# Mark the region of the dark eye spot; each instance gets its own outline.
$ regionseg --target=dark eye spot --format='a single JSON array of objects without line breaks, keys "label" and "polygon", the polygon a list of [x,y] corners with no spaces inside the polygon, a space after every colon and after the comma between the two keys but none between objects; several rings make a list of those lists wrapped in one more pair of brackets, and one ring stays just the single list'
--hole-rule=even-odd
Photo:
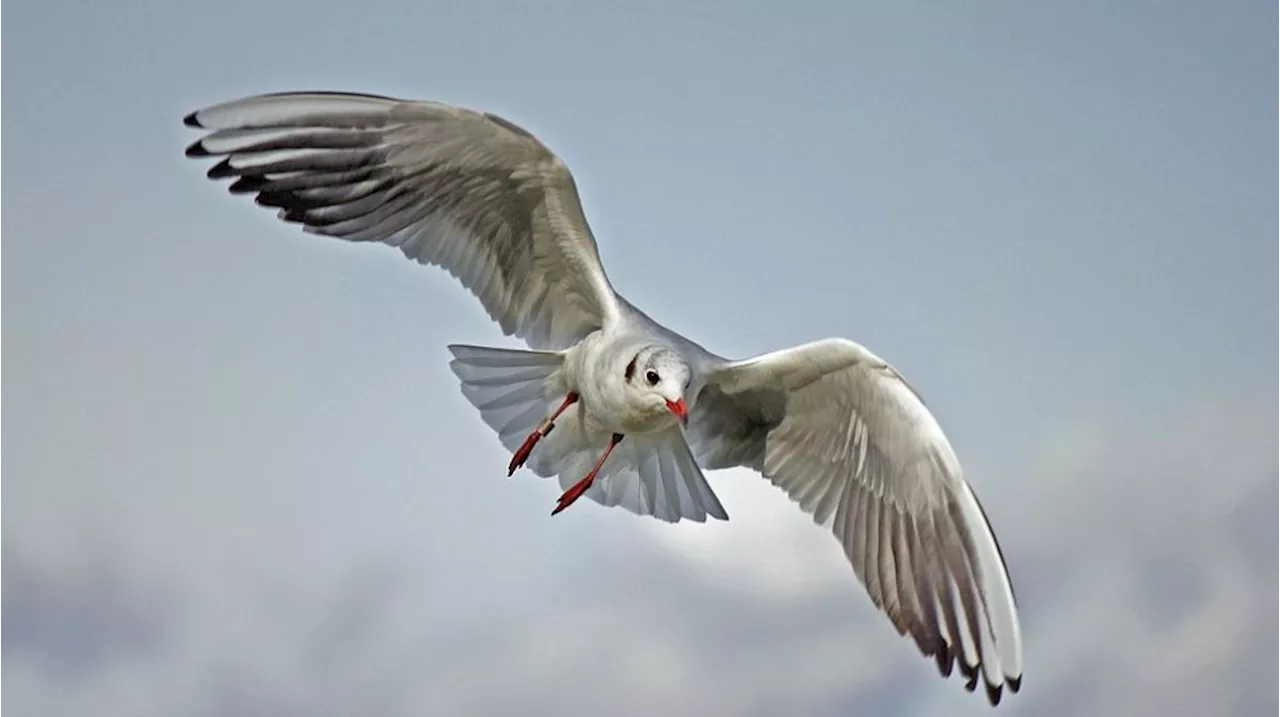
[{"label": "dark eye spot", "polygon": [[650,370],[646,373],[646,379],[648,383],[652,386],[657,384],[660,379],[659,375],[656,371]]}]

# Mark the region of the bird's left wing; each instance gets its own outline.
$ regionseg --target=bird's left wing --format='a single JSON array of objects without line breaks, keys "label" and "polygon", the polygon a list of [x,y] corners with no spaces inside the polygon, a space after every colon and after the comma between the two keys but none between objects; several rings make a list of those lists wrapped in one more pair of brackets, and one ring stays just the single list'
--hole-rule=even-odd
[{"label": "bird's left wing", "polygon": [[209,131],[186,149],[189,157],[221,157],[208,173],[209,178],[235,178],[229,191],[256,195],[257,204],[278,208],[282,220],[301,224],[306,232],[360,242],[381,242],[398,248],[410,259],[444,268],[469,289],[503,330],[537,348],[565,348],[619,317],[618,299],[605,274],[571,174],[566,165],[531,133],[495,115],[435,102],[338,92],[292,92],[254,96],[207,107],[187,115],[185,124]]},{"label": "bird's left wing", "polygon": [[711,371],[691,413],[687,434],[698,461],[708,470],[743,465],[760,471],[819,523],[831,529],[876,606],[886,613],[901,634],[910,634],[923,654],[934,656],[942,673],[948,676],[956,660],[973,690],[981,673],[993,705],[1005,687],[1016,693],[1022,677],[1021,636],[1013,590],[997,541],[947,439],[921,399],[894,368],[855,342],[829,339],[721,366]]}]

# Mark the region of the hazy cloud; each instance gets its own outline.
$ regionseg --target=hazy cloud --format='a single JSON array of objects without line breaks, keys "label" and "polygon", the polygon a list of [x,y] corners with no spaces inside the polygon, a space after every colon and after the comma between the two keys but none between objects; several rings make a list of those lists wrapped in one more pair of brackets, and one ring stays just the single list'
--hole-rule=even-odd
[{"label": "hazy cloud", "polygon": [[88,675],[110,670],[122,663],[138,665],[142,669],[170,648],[175,622],[182,617],[171,586],[136,574],[128,574],[119,561],[129,559],[103,546],[93,546],[73,565],[48,565],[6,546],[3,558],[3,660],[29,663],[57,680],[75,684]]},{"label": "hazy cloud", "polygon": [[[872,608],[850,570],[788,550],[787,541],[760,546],[757,564],[789,559],[811,575],[802,591],[733,573],[755,571],[751,562],[717,564],[717,553],[740,552],[714,540],[705,551],[665,548],[646,531],[605,531],[556,570],[560,589],[526,596],[517,586],[499,598],[499,611],[449,611],[406,574],[433,566],[366,564],[306,596],[296,588],[261,592],[243,615],[238,638],[223,641],[196,632],[177,654],[196,664],[190,702],[191,715],[470,714],[645,714],[652,700],[670,714],[838,714],[854,707],[883,714],[985,713],[981,697],[963,695],[959,680],[944,681]],[[1067,474],[1046,463],[1026,467],[1040,479],[1018,502],[1033,519],[1007,521],[1002,533],[1024,609],[1027,650],[1027,686],[1003,708],[1015,714],[1262,714],[1275,706],[1277,553],[1274,506],[1279,498],[1274,457],[1254,435],[1262,408],[1215,422],[1217,433],[1198,432],[1201,405],[1160,425],[1163,442],[1147,443],[1119,425]],[[21,557],[6,556],[5,643],[5,662],[35,669],[66,690],[91,690],[97,700],[111,697],[78,677],[92,661],[147,675],[154,661],[136,658],[174,638],[157,599],[126,590],[98,566],[127,563],[127,556],[112,555],[58,581],[29,568]],[[796,540],[827,540],[824,533],[804,520],[782,520]],[[225,620],[214,603],[189,616],[195,624]],[[1199,491],[1206,460],[1221,468],[1211,491]],[[1166,439],[1196,433],[1224,451],[1202,454],[1199,443]],[[600,520],[632,520],[600,509]],[[788,507],[780,493],[770,509]],[[1130,461],[1135,449],[1152,460]]]}]

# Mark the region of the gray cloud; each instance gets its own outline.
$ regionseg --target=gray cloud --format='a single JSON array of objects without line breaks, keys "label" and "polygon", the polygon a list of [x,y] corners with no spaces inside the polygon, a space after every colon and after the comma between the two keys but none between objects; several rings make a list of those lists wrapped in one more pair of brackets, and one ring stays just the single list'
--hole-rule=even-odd
[{"label": "gray cloud", "polygon": [[90,546],[74,565],[56,567],[33,559],[6,546],[3,558],[3,660],[29,663],[57,680],[73,683],[124,663],[144,668],[171,648],[175,624],[181,617],[171,585],[131,573],[117,561],[121,556],[100,546]]},{"label": "gray cloud", "polygon": [[[366,562],[321,589],[258,589],[233,640],[196,632],[180,653],[198,665],[184,715],[476,714],[649,714],[651,699],[670,714],[840,714],[852,709],[888,715],[988,713],[979,695],[965,695],[958,680],[946,681],[876,614],[850,572],[801,591],[754,587],[714,569],[715,550],[694,559],[652,542],[647,531],[603,530],[554,570],[559,587],[525,594],[517,586],[485,602],[499,609],[460,609],[411,575],[432,572],[433,564]],[[1168,439],[1196,429],[1199,405],[1157,427],[1164,439],[1148,444],[1119,426],[1064,473],[1045,463],[1025,468],[1043,479],[1017,501],[1033,519],[1007,522],[1001,535],[1017,581],[1027,644],[1025,689],[1000,708],[1011,714],[1263,714],[1274,708],[1277,554],[1274,506],[1279,499],[1275,463],[1249,412],[1205,435],[1234,459],[1201,454],[1197,444]],[[148,671],[150,664],[131,655],[173,638],[148,592],[124,589],[92,567],[58,584],[6,556],[5,625],[29,626],[6,632],[5,663],[33,666],[70,690],[101,690],[66,668],[67,634],[88,625],[83,652],[122,669]],[[1208,501],[1193,492],[1206,459],[1221,467]],[[629,522],[602,508],[587,523]],[[187,618],[197,623],[218,620],[217,613],[198,612]],[[1128,461],[1136,446],[1158,461]],[[1067,490],[1084,498],[1073,503],[1062,499]],[[821,532],[799,522],[789,530]],[[1162,487],[1176,496],[1154,500]]]}]

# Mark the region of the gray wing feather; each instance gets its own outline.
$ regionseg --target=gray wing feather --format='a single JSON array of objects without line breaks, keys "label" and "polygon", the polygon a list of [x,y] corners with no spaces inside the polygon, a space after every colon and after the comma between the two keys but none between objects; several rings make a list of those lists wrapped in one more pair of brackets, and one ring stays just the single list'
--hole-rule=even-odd
[{"label": "gray wing feather", "polygon": [[564,348],[618,318],[618,303],[603,269],[570,172],[563,162],[529,132],[500,117],[444,104],[356,94],[313,92],[262,95],[211,106],[188,115],[186,124],[211,131],[187,149],[188,156],[224,158],[207,172],[210,178],[234,178],[230,192],[255,194],[257,204],[278,208],[281,220],[301,224],[306,232],[360,242],[381,242],[398,248],[411,260],[444,268],[474,294],[505,333],[522,339],[535,348]]},{"label": "gray wing feather", "polygon": [[687,436],[700,463],[708,469],[741,466],[753,467],[786,492],[814,520],[832,531],[875,605],[887,615],[900,634],[909,635],[923,654],[935,657],[944,676],[957,664],[973,690],[981,673],[991,702],[997,703],[1005,686],[1015,693],[1021,684],[1021,638],[1013,592],[998,544],[948,442],[924,404],[895,369],[859,345],[844,340],[825,340],[740,362],[728,362],[711,371],[692,411]]}]

